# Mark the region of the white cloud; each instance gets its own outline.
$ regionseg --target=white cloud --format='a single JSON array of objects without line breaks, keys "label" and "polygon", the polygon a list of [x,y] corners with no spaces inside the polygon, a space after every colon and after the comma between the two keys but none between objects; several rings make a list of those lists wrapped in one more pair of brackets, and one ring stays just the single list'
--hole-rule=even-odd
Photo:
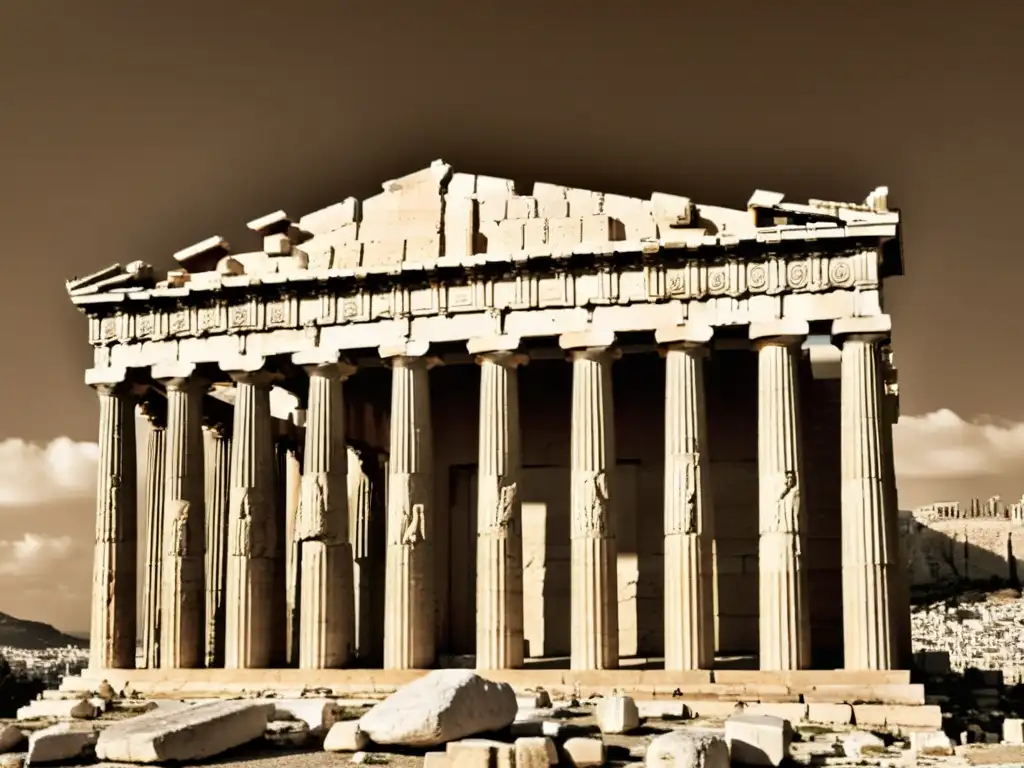
[{"label": "white cloud", "polygon": [[984,417],[968,422],[949,409],[940,410],[920,416],[902,416],[894,428],[894,454],[896,475],[907,478],[954,479],[1000,475],[1024,471],[1024,423],[1000,423]]},{"label": "white cloud", "polygon": [[40,575],[52,568],[53,563],[65,557],[72,546],[71,536],[49,537],[26,532],[19,541],[0,541],[0,576],[25,576]]},{"label": "white cloud", "polygon": [[95,493],[96,471],[99,449],[96,443],[76,442],[66,437],[59,437],[44,446],[15,438],[0,441],[0,506],[24,506],[61,500],[91,497]]}]

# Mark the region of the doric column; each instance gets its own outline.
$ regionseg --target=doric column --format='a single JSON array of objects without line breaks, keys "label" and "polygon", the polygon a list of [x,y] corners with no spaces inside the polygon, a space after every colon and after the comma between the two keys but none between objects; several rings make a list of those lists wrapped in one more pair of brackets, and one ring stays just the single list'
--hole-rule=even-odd
[{"label": "doric column", "polygon": [[798,370],[801,345],[809,331],[807,322],[784,319],[750,325],[750,335],[758,355],[759,578],[759,657],[761,670],[793,670],[807,668],[810,663],[810,622],[806,564],[803,555],[806,548],[806,517],[802,489],[803,464],[799,413]]},{"label": "doric column", "polygon": [[228,519],[231,442],[229,421],[217,418],[212,414],[204,414],[206,419],[204,427],[206,539],[206,667],[219,668],[224,666],[225,634],[225,591],[228,545]]},{"label": "doric column", "polygon": [[892,623],[895,653],[894,666],[907,670],[913,665],[912,630],[910,608],[910,593],[909,574],[903,550],[900,543],[900,525],[898,495],[895,475],[892,428],[899,418],[899,388],[897,372],[893,362],[893,353],[890,344],[881,348],[885,394],[883,398],[885,418],[884,422],[883,443],[885,451],[886,488],[889,495],[888,509],[890,522],[893,572],[894,576],[890,581],[892,599],[890,603],[893,613]]},{"label": "doric column", "polygon": [[522,667],[524,657],[522,558],[522,536],[519,488],[521,464],[521,445],[517,367],[527,361],[526,356],[515,352],[520,342],[519,338],[498,337],[471,340],[466,347],[481,366],[477,486],[477,570],[476,667],[480,669],[502,669]]},{"label": "doric column", "polygon": [[380,480],[382,475],[380,457],[376,452],[355,450],[350,446],[348,450],[348,478],[349,532],[353,550],[354,570],[355,652],[362,666],[381,664],[385,575],[384,565],[386,545],[382,486]]},{"label": "doric column", "polygon": [[147,442],[145,501],[146,529],[145,558],[145,578],[143,588],[142,650],[144,666],[151,669],[159,667],[159,662],[163,545],[163,533],[165,490],[166,402],[162,396],[150,391],[140,404],[139,410],[149,423]]},{"label": "doric column", "polygon": [[842,347],[841,397],[843,623],[844,627],[844,664],[847,669],[871,670],[892,669],[895,653],[891,604],[894,522],[890,509],[892,498],[888,485],[884,384],[880,345],[888,338],[892,323],[888,316],[841,319],[833,322],[832,335]]},{"label": "doric column", "polygon": [[300,604],[301,600],[299,565],[300,542],[296,537],[296,523],[299,515],[302,477],[302,445],[298,427],[290,422],[283,425],[286,432],[277,440],[279,470],[282,486],[279,490],[279,499],[283,499],[285,518],[285,545],[284,550],[286,633],[285,663],[287,667],[297,667],[299,663],[299,651],[301,620]]},{"label": "doric column", "polygon": [[168,417],[166,455],[161,610],[161,643],[160,666],[165,669],[198,668],[205,664],[205,528],[204,465],[202,426],[203,399],[208,388],[208,382],[195,375],[195,365],[174,363],[153,366],[153,378],[165,383]]},{"label": "doric column", "polygon": [[434,580],[433,571],[434,490],[431,419],[428,374],[432,361],[427,357],[428,345],[423,342],[380,348],[381,357],[390,361],[392,369],[392,392],[390,418],[390,443],[385,600],[384,667],[388,669],[428,668],[434,663],[436,653]]},{"label": "doric column", "polygon": [[276,510],[276,474],[269,394],[277,375],[262,370],[263,359],[221,363],[237,384],[236,390],[230,471],[228,554],[226,592],[226,629],[225,668],[266,668],[273,662],[277,633],[282,632],[284,616],[275,615],[278,568],[276,561],[279,544]]},{"label": "doric column", "polygon": [[86,373],[86,384],[93,386],[97,393],[100,407],[96,518],[89,667],[93,669],[132,669],[136,662],[137,508],[136,492],[135,397],[137,390],[126,379],[126,369],[89,369]]},{"label": "doric column", "polygon": [[711,669],[714,661],[715,647],[714,624],[714,567],[713,562],[714,520],[710,487],[710,462],[706,419],[703,362],[714,330],[706,326],[681,326],[657,331],[655,340],[663,346],[666,362],[665,429],[664,573],[665,583],[665,669],[670,670]]},{"label": "doric column", "polygon": [[611,368],[618,355],[613,332],[564,333],[559,339],[560,346],[569,353],[573,368],[571,427],[570,493],[571,529],[571,670],[614,669],[618,667],[618,605],[615,489],[616,460]]},{"label": "doric column", "polygon": [[349,538],[348,486],[348,458],[345,440],[345,409],[343,383],[356,369],[336,355],[325,355],[319,351],[311,355],[302,353],[293,354],[293,362],[304,366],[309,375],[309,391],[302,481],[299,511],[295,526],[295,539],[299,543],[300,593],[300,617],[299,667],[305,669],[337,668],[347,665],[353,659],[355,642],[355,619],[352,548]]}]

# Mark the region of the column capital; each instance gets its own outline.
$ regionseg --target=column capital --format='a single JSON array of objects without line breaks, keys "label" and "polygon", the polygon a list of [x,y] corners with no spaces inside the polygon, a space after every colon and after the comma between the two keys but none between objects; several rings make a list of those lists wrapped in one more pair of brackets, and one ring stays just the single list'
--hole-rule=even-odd
[{"label": "column capital", "polygon": [[755,343],[755,347],[768,346],[788,346],[802,343],[809,334],[809,325],[807,321],[790,318],[778,318],[773,320],[751,323],[749,327],[749,339]]},{"label": "column capital", "polygon": [[381,360],[388,361],[391,365],[402,364],[406,361],[420,359],[424,361],[428,369],[443,364],[439,357],[429,355],[430,346],[429,342],[408,340],[389,344],[382,345],[377,349]]},{"label": "column capital", "polygon": [[668,349],[707,350],[714,334],[714,327],[697,323],[685,323],[675,326],[657,329],[655,333],[655,341],[663,350]]},{"label": "column capital", "polygon": [[837,341],[853,340],[874,342],[878,341],[887,342],[891,335],[892,325],[891,316],[886,314],[866,317],[850,317],[833,320],[831,332],[832,338]]},{"label": "column capital", "polygon": [[206,390],[209,386],[209,382],[205,377],[196,375],[197,364],[177,361],[177,362],[162,363],[151,366],[151,374],[154,380],[162,382],[167,390],[184,390],[190,388]]},{"label": "column capital", "polygon": [[280,373],[265,370],[266,358],[260,355],[241,354],[220,360],[218,364],[221,371],[226,372],[236,382],[270,385],[284,378]]},{"label": "column capital", "polygon": [[468,353],[472,355],[478,355],[490,353],[505,352],[517,352],[521,344],[521,337],[513,335],[491,335],[493,336],[479,337],[469,339],[466,344]]},{"label": "column capital", "polygon": [[559,346],[568,353],[570,359],[597,359],[603,357],[607,359],[616,360],[621,356],[621,351],[615,347],[616,337],[614,331],[601,329],[592,329],[587,331],[563,333],[558,339]]},{"label": "column capital", "polygon": [[100,394],[128,396],[137,398],[143,396],[149,389],[148,385],[141,382],[134,376],[132,370],[124,367],[116,367],[112,368],[90,368],[85,371],[85,383]]},{"label": "column capital", "polygon": [[315,348],[294,353],[291,358],[294,365],[301,367],[310,375],[318,375],[330,377],[339,377],[343,380],[356,373],[357,368],[346,356],[342,355],[341,351],[322,348]]}]

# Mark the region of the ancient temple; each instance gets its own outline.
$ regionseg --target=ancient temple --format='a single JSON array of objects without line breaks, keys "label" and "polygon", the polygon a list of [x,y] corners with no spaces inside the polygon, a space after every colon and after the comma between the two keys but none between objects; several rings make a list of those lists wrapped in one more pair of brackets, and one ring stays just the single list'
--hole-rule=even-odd
[{"label": "ancient temple", "polygon": [[[179,268],[160,276],[140,260],[67,282],[69,297],[87,316],[95,363],[85,376],[98,395],[100,448],[90,672],[133,682],[181,680],[330,680],[357,680],[361,669],[393,671],[468,664],[500,675],[626,675],[643,668],[656,685],[773,679],[812,669],[873,684],[909,684],[910,638],[908,590],[899,555],[891,428],[899,413],[883,281],[903,273],[899,216],[880,187],[861,202],[787,202],[779,192],[756,191],[742,210],[710,206],[662,192],[640,199],[537,182],[526,196],[510,180],[460,173],[439,160],[363,201],[351,198],[296,219],[280,211],[248,223],[264,240],[260,252],[234,253],[215,236],[174,255]],[[136,440],[146,440],[145,467],[136,467]],[[140,481],[146,509],[135,508]]]}]

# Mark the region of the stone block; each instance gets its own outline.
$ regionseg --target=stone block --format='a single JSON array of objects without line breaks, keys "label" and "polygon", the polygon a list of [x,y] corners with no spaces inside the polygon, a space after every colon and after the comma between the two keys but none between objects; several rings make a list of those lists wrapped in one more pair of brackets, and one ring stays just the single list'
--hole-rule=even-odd
[{"label": "stone block", "polygon": [[525,250],[537,250],[542,248],[548,243],[548,219],[544,218],[526,220],[524,227],[524,244],[523,246]]},{"label": "stone block", "polygon": [[278,721],[287,720],[296,720],[306,722],[311,730],[325,732],[338,722],[344,714],[344,708],[337,700],[321,698],[310,698],[306,699],[283,699],[265,700],[276,707],[270,719]]},{"label": "stone block", "polygon": [[582,233],[582,219],[578,217],[570,217],[566,218],[548,218],[548,244],[554,249],[560,248],[569,249],[581,243]]},{"label": "stone block", "polygon": [[498,741],[485,739],[466,739],[458,741],[449,742],[446,747],[448,762],[451,768],[516,768],[516,754],[514,745]]},{"label": "stone block", "polygon": [[6,754],[0,754],[0,768],[25,768],[27,755],[24,753],[10,753]]},{"label": "stone block", "polygon": [[362,728],[375,743],[427,747],[452,741],[483,732],[499,730],[512,724],[518,708],[514,691],[508,684],[489,681],[468,670],[440,669],[433,671],[398,690],[363,716],[360,721]]},{"label": "stone block", "polygon": [[615,236],[615,223],[608,215],[590,215],[582,217],[581,241],[584,243],[603,243],[618,239]]},{"label": "stone block", "polygon": [[551,738],[541,736],[539,737],[523,737],[517,738],[514,745],[515,753],[515,768],[544,768],[558,764],[558,756],[556,746]]},{"label": "stone block", "polygon": [[628,696],[611,696],[602,698],[598,703],[595,712],[595,719],[602,733],[621,734],[627,733],[639,727],[640,721],[638,709],[633,699]]},{"label": "stone block", "polygon": [[441,255],[441,239],[439,235],[431,235],[411,237],[406,241],[404,262],[415,263],[426,263],[436,261]]},{"label": "stone block", "polygon": [[600,215],[603,211],[603,193],[569,187],[566,191],[566,196],[569,206],[569,217],[586,217]]},{"label": "stone block", "polygon": [[0,724],[0,753],[11,752],[25,741],[26,737],[23,731],[15,725],[8,724],[6,725]]},{"label": "stone block", "polygon": [[35,732],[29,737],[27,764],[37,765],[77,760],[88,754],[97,742],[97,731],[77,729],[70,723],[61,723]]},{"label": "stone block", "polygon": [[771,702],[749,704],[744,710],[744,714],[753,715],[766,715],[787,720],[791,723],[796,723],[807,719],[808,705],[801,703]]},{"label": "stone block", "polygon": [[954,745],[948,736],[940,730],[931,731],[911,731],[910,736],[910,750],[917,755],[924,756],[950,756],[954,754]]},{"label": "stone block", "polygon": [[729,768],[729,751],[726,743],[720,735],[708,732],[695,730],[675,730],[657,737],[648,745],[645,756],[645,765],[660,768]]},{"label": "stone block", "polygon": [[263,238],[263,251],[269,255],[286,255],[292,252],[292,242],[286,234],[272,234]]},{"label": "stone block", "polygon": [[96,746],[97,757],[102,760],[145,763],[198,760],[213,756],[261,737],[274,710],[274,705],[243,700],[222,700],[199,705],[172,712],[155,711],[112,725],[103,731]]},{"label": "stone block", "polygon": [[308,214],[300,219],[298,223],[298,229],[314,235],[324,234],[359,220],[359,211],[360,205],[358,199],[350,197],[340,202]]},{"label": "stone block", "polygon": [[508,219],[530,219],[538,217],[538,201],[532,197],[512,197],[507,202],[507,211],[506,215]]},{"label": "stone block", "polygon": [[361,730],[358,720],[335,722],[330,728],[325,738],[323,747],[325,751],[334,752],[356,752],[365,748],[370,741],[368,735]]},{"label": "stone block", "polygon": [[725,739],[728,746],[732,763],[737,764],[760,766],[778,766],[789,757],[792,734],[791,724],[785,719],[765,715],[734,715],[725,721]]},{"label": "stone block", "polygon": [[1002,743],[1019,745],[1024,744],[1024,719],[1016,718],[1006,718],[1003,723],[1002,736]]},{"label": "stone block", "polygon": [[884,705],[867,704],[859,705],[853,705],[854,720],[858,725],[885,726],[896,726],[939,729],[942,725],[942,713],[940,707],[932,705],[913,706],[907,705]]},{"label": "stone block", "polygon": [[314,737],[308,724],[301,720],[282,720],[268,722],[264,735],[265,740],[270,744],[276,747],[289,748],[296,748],[305,746],[311,742]]},{"label": "stone block", "polygon": [[24,720],[46,718],[71,719],[93,719],[100,714],[99,708],[88,699],[72,700],[51,700],[42,699],[33,701],[17,710],[15,719]]},{"label": "stone block", "polygon": [[446,752],[442,751],[427,752],[424,756],[423,768],[449,768],[450,763]]},{"label": "stone block", "polygon": [[813,723],[822,723],[840,725],[847,725],[852,721],[853,711],[852,706],[848,704],[828,703],[808,703],[807,708],[807,720]]},{"label": "stone block", "polygon": [[476,178],[476,194],[478,199],[491,198],[510,198],[515,195],[514,181],[502,178],[479,175]]},{"label": "stone block", "polygon": [[537,197],[538,205],[538,216],[544,218],[564,218],[569,216],[569,202],[564,198],[543,198]]},{"label": "stone block", "polygon": [[885,749],[884,741],[875,734],[864,731],[855,731],[843,737],[842,742],[844,754],[849,759],[860,759],[881,754]]},{"label": "stone block", "polygon": [[502,221],[506,219],[507,215],[507,200],[503,198],[492,198],[488,199],[479,199],[479,217],[481,222],[486,221]]},{"label": "stone block", "polygon": [[361,267],[365,268],[391,266],[400,266],[405,257],[405,240],[392,240],[390,241],[372,241],[363,243],[363,254]]},{"label": "stone block", "polygon": [[687,716],[687,708],[682,702],[670,700],[659,700],[635,700],[640,718],[645,719],[661,719],[665,718],[676,719],[680,719]]},{"label": "stone block", "polygon": [[605,746],[603,740],[599,738],[581,737],[574,737],[564,741],[563,750],[567,764],[579,768],[602,766],[605,761]]},{"label": "stone block", "polygon": [[471,174],[461,173],[454,173],[448,183],[447,188],[447,194],[451,196],[468,197],[476,193],[476,176]]}]

